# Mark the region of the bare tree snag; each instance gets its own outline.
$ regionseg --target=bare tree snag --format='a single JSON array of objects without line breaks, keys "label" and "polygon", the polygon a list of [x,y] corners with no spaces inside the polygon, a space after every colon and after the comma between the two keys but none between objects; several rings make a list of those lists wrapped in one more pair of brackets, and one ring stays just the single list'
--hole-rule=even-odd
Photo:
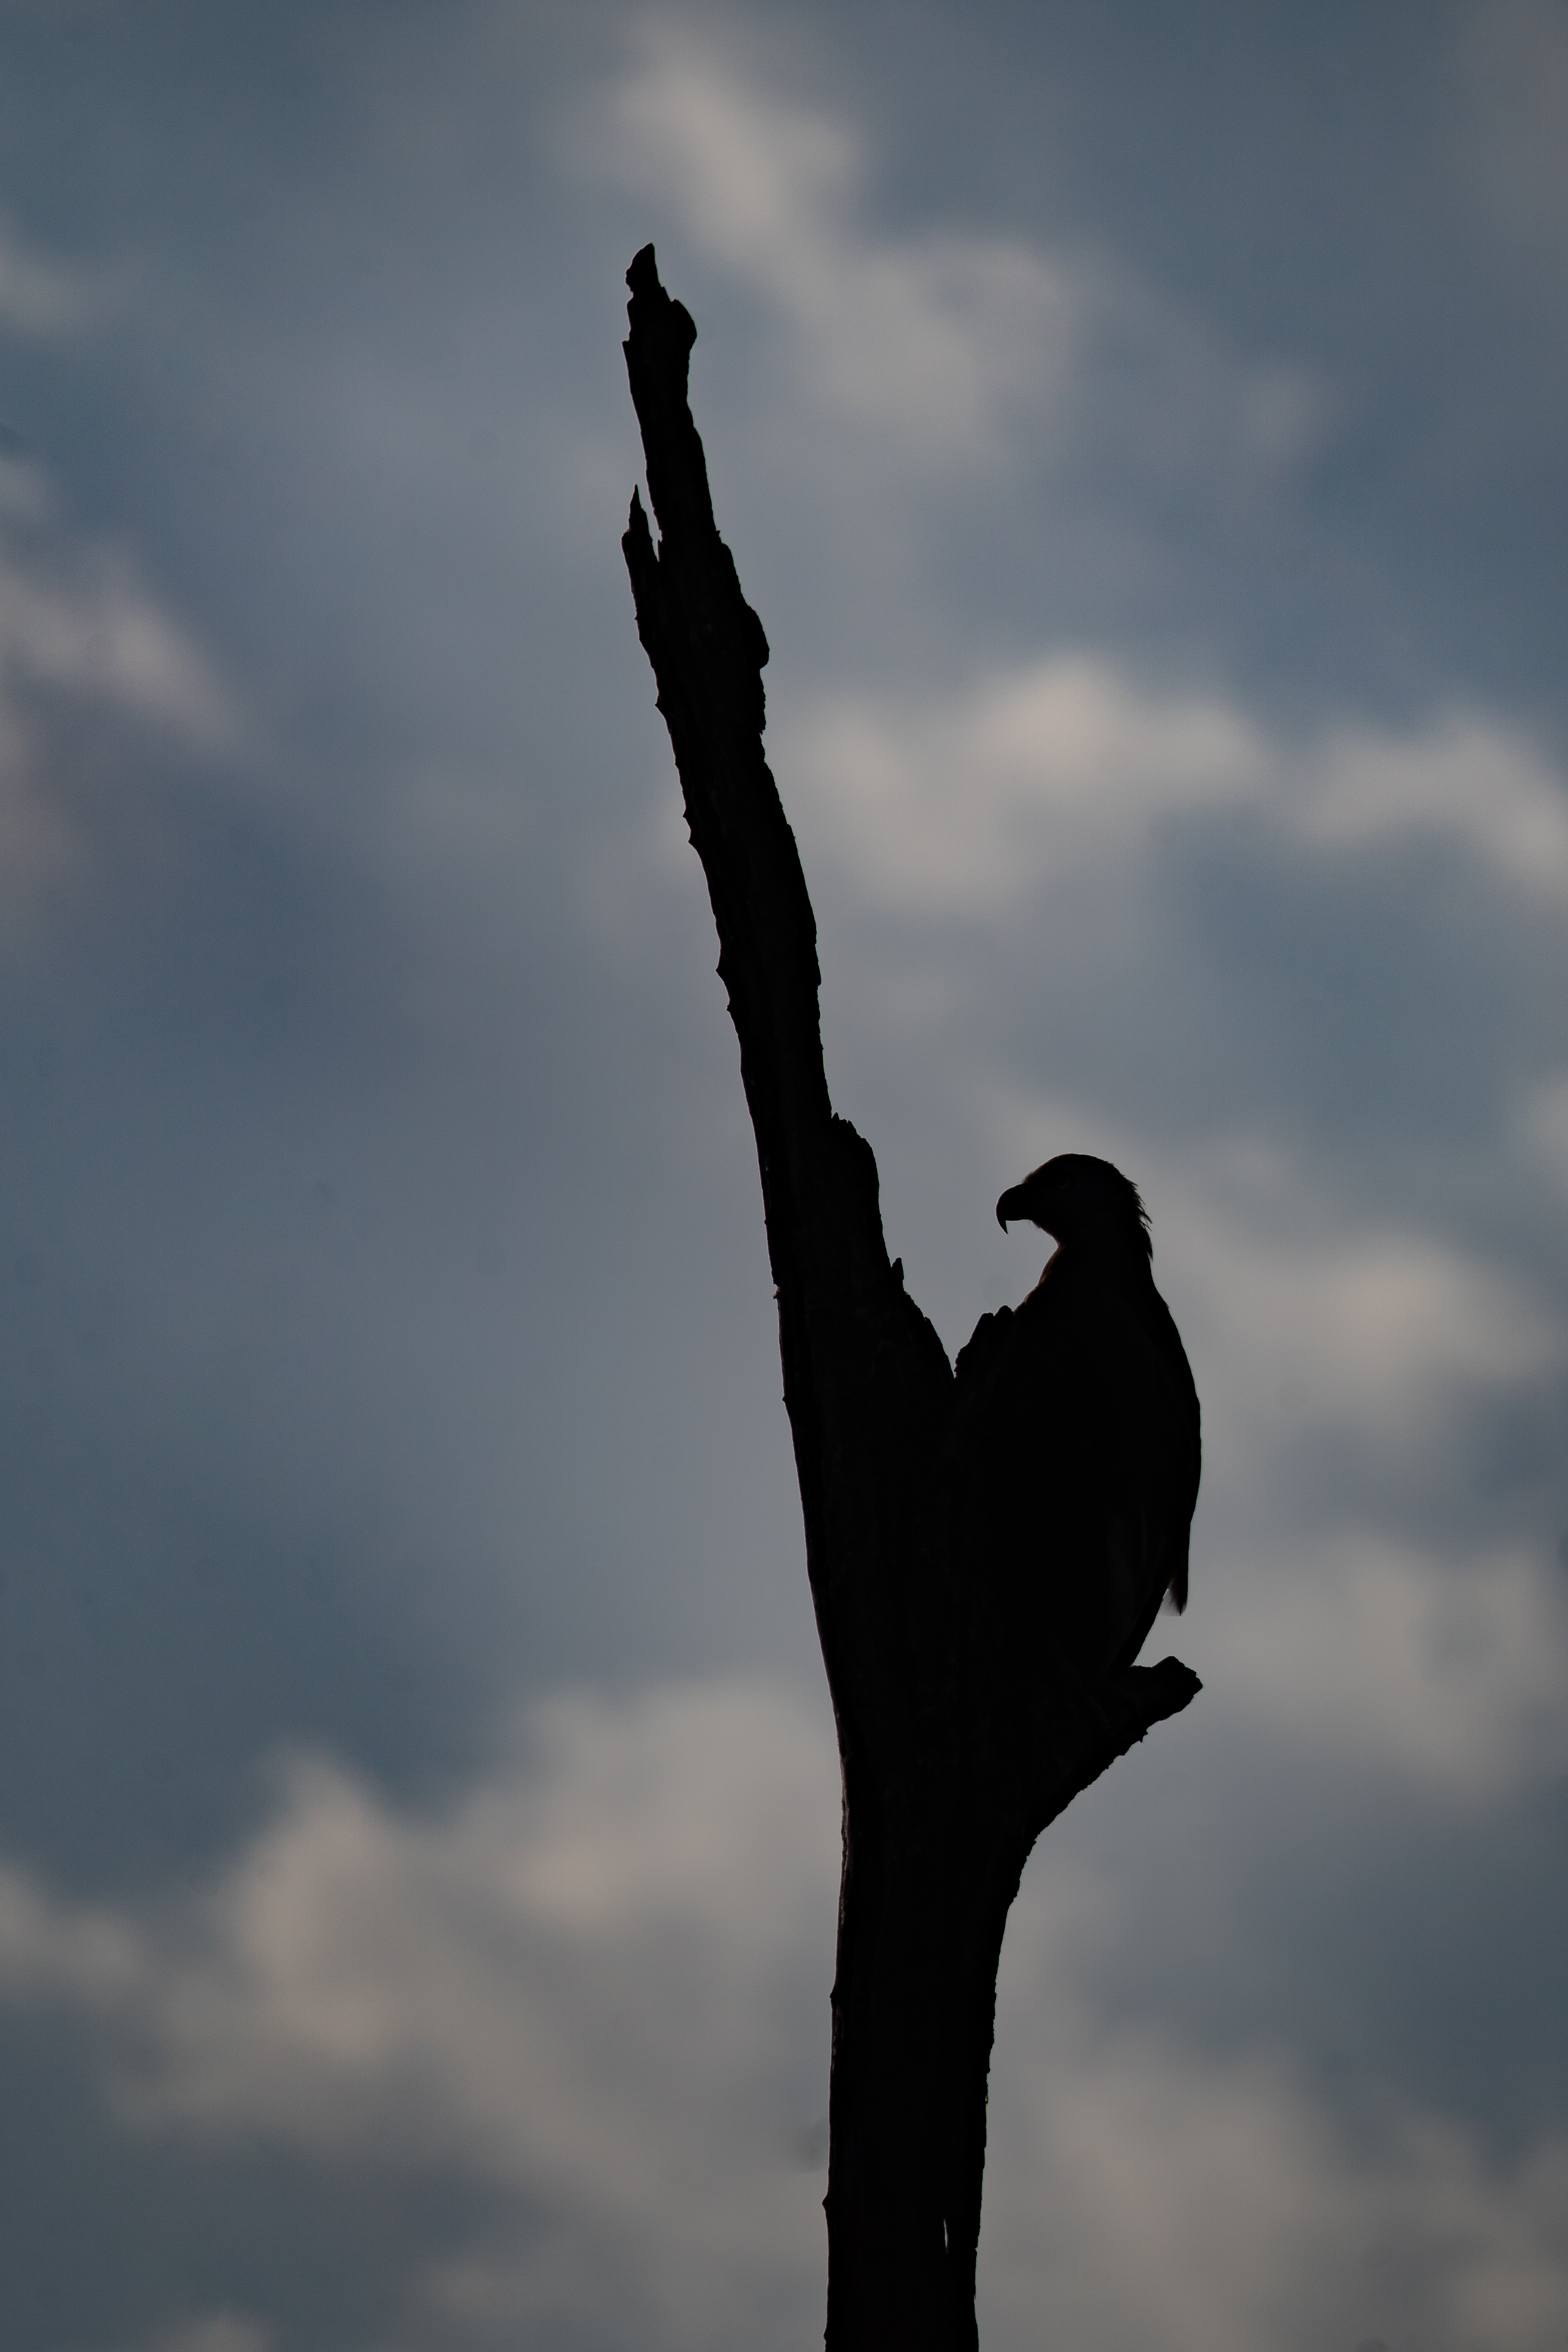
[{"label": "bare tree snag", "polygon": [[656,551],[638,495],[623,541],[638,622],[676,758],[691,837],[706,871],[758,1150],[810,1581],[843,1761],[844,1845],[832,2032],[829,2188],[828,2352],[961,2352],[977,2345],[974,2294],[997,1970],[1006,1917],[1027,1856],[1041,1830],[1156,1722],[1186,1707],[1200,1685],[1176,1659],[1088,1682],[1017,1641],[969,1536],[962,1497],[968,1434],[986,1408],[988,1317],[953,1367],[884,1247],[873,1153],[830,1102],[821,1048],[815,922],[793,837],[762,750],[767,641],[714,520],[703,448],[686,401],[693,320],[661,287],[651,246],[632,261],[627,362],[660,541]]}]

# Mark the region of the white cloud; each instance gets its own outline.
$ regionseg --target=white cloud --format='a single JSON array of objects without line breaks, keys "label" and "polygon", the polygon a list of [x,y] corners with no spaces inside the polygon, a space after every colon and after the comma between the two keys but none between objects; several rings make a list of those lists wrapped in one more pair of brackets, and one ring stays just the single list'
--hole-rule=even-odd
[{"label": "white cloud", "polygon": [[[65,2004],[110,2033],[120,2114],[140,2131],[197,2133],[216,2149],[260,2133],[306,2153],[450,2161],[517,2196],[513,2238],[488,2233],[421,2268],[386,2345],[517,2343],[549,2325],[653,2344],[796,2343],[820,2324],[823,2254],[819,2175],[801,2150],[821,2105],[836,1858],[837,1790],[826,1710],[751,1685],[664,1689],[623,1705],[560,1699],[486,1781],[442,1816],[402,1816],[325,1762],[294,1768],[275,1821],[200,1899],[149,1917],[61,1906],[11,1872],[0,1886],[0,1998]],[[1276,2052],[1206,2055],[1151,2025],[1108,2024],[1093,1997],[1102,1959],[1121,1931],[1113,1893],[1081,1863],[1046,1851],[1028,1874],[1004,1960],[983,2266],[988,2343],[1033,2344],[1042,2311],[1088,2352],[1132,2352],[1155,2337],[1180,2352],[1304,2352],[1375,2334],[1454,2352],[1488,2341],[1544,2352],[1568,2305],[1568,2153],[1550,2140],[1495,2170],[1458,2127],[1386,2098],[1376,2135],[1350,2136]],[[267,2339],[248,2318],[211,2313],[157,2344],[162,2352],[251,2352]]]},{"label": "white cloud", "polygon": [[998,2051],[981,2275],[985,2340],[1031,2344],[1048,2311],[1054,2333],[1093,2352],[1158,2343],[1176,2352],[1278,2352],[1375,2337],[1437,2348],[1507,2343],[1512,2352],[1546,2352],[1568,2312],[1568,2146],[1547,2139],[1506,2170],[1493,2168],[1458,2128],[1384,2097],[1379,2128],[1352,2137],[1312,2094],[1280,2053],[1204,2055],[1146,2026],[1110,2028],[1096,2015],[1091,1991],[1096,1948],[1115,1929],[1113,1909],[1071,1958],[1051,1929],[1057,1874],[1049,1859],[1032,1864],[1009,1927],[998,2002]]},{"label": "white cloud", "polygon": [[1461,156],[1487,220],[1500,235],[1503,248],[1533,278],[1544,306],[1562,317],[1563,254],[1568,244],[1568,26],[1551,0],[1486,0],[1468,13],[1456,73],[1465,101],[1454,113]]},{"label": "white cloud", "polygon": [[1527,1158],[1540,1167],[1564,1195],[1568,1195],[1568,1078],[1554,1077],[1532,1090],[1523,1106],[1520,1120],[1520,1137]]},{"label": "white cloud", "polygon": [[607,174],[673,203],[699,251],[751,287],[790,332],[810,389],[828,407],[924,455],[974,455],[988,446],[1006,404],[1026,387],[1036,402],[1061,379],[1075,336],[1078,298],[1069,272],[1016,241],[948,233],[897,241],[866,233],[854,215],[864,168],[861,142],[841,122],[763,90],[731,70],[708,43],[670,30],[647,41],[645,62],[612,93],[594,145]]},{"label": "white cloud", "polygon": [[1299,846],[1342,857],[1386,840],[1446,839],[1503,876],[1528,898],[1568,905],[1568,785],[1531,744],[1502,722],[1476,713],[1447,712],[1407,732],[1336,726],[1304,745],[1284,740],[1219,695],[1148,690],[1107,658],[1062,652],[943,698],[840,696],[783,709],[772,730],[777,765],[815,856],[830,858],[871,897],[912,908],[960,915],[998,911],[1016,902],[1059,866],[1134,847],[1154,821],[1249,807]]},{"label": "white cloud", "polygon": [[1271,1419],[1281,1403],[1298,1419],[1357,1435],[1389,1456],[1408,1457],[1445,1435],[1452,1412],[1488,1391],[1507,1391],[1547,1371],[1563,1357],[1564,1336],[1547,1313],[1500,1272],[1437,1234],[1330,1213],[1293,1172],[1282,1172],[1267,1200],[1243,1204],[1218,1175],[1207,1186],[1186,1171],[1160,1181],[1170,1213],[1162,1242],[1162,1259],[1186,1302],[1184,1316],[1203,1361],[1212,1414],[1241,1453],[1279,1425]]},{"label": "white cloud", "polygon": [[41,256],[15,230],[0,225],[0,328],[42,339],[68,331],[102,314],[108,291],[101,281]]},{"label": "white cloud", "polygon": [[1287,1550],[1265,1549],[1223,1574],[1201,1634],[1203,1667],[1227,1704],[1239,1707],[1280,1736],[1301,1740],[1344,1762],[1391,1769],[1462,1802],[1490,1801],[1525,1782],[1553,1777],[1568,1764],[1568,1612],[1546,1562],[1521,1549],[1443,1559],[1399,1542],[1353,1536]]},{"label": "white cloud", "polygon": [[1050,250],[1019,236],[957,229],[891,230],[873,217],[869,144],[854,125],[781,90],[753,44],[670,26],[640,34],[640,61],[573,124],[570,163],[632,191],[679,223],[688,251],[758,303],[777,329],[774,375],[787,381],[791,418],[810,415],[809,474],[863,511],[867,472],[902,459],[904,485],[936,471],[1062,455],[1107,432],[1141,469],[1212,468],[1248,487],[1294,464],[1320,438],[1327,404],[1322,390],[1278,360],[1253,363],[1220,349],[1199,320],[1102,257]]},{"label": "white cloud", "polygon": [[195,2315],[157,2334],[137,2348],[137,2352],[270,2352],[276,2340],[271,2330],[251,2318],[227,2309]]},{"label": "white cloud", "polygon": [[776,761],[814,855],[831,856],[867,894],[901,906],[978,914],[1013,902],[1055,865],[1088,852],[1124,846],[1155,815],[1254,799],[1266,757],[1255,730],[1218,698],[1144,697],[1104,661],[1062,654],[1011,674],[997,674],[946,701],[838,697],[783,713],[772,728]]},{"label": "white cloud", "polygon": [[123,559],[105,554],[51,578],[14,552],[0,569],[0,673],[18,685],[99,699],[198,740],[222,740],[231,724],[226,700],[206,664],[180,630],[160,609]]},{"label": "white cloud", "polygon": [[[124,2118],[142,2129],[267,2135],[306,2148],[454,2163],[513,2190],[548,2221],[542,2254],[480,2244],[422,2284],[431,2311],[511,2330],[558,2314],[683,2345],[794,2340],[818,2298],[821,2184],[800,2159],[800,2142],[824,2104],[839,1800],[830,1738],[801,1706],[766,1690],[724,1686],[659,1693],[626,1707],[563,1697],[535,1717],[533,1738],[445,1819],[401,1819],[329,1763],[298,1762],[287,1775],[278,1819],[201,1903],[152,1923],[54,1905],[15,1874],[0,1884],[0,1987],[12,2001],[63,2001],[101,2021],[116,2039],[115,2099]],[[809,2028],[792,2034],[807,1988]]]},{"label": "white cloud", "polygon": [[74,719],[162,736],[198,750],[226,748],[235,740],[236,723],[232,704],[211,666],[140,579],[127,558],[112,551],[72,551],[50,523],[47,488],[32,470],[0,465],[18,526],[6,541],[0,505],[0,927],[23,929],[44,897],[78,866],[82,846],[78,816],[73,813],[70,768],[57,750],[62,722]]},{"label": "white cloud", "polygon": [[1331,730],[1306,763],[1299,787],[1295,821],[1304,839],[1334,847],[1423,834],[1453,839],[1507,876],[1528,895],[1568,905],[1568,783],[1525,739],[1499,720],[1459,710],[1440,715],[1422,730],[1403,737],[1363,728]]}]

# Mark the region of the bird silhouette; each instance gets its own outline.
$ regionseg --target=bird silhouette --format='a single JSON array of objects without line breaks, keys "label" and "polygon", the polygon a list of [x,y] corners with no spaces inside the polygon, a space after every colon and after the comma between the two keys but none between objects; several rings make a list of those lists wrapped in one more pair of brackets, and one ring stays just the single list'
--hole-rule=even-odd
[{"label": "bird silhouette", "polygon": [[1200,1477],[1200,1420],[1197,1396],[1179,1333],[1153,1280],[1148,1220],[1135,1185],[1107,1160],[1070,1153],[1051,1160],[998,1200],[998,1222],[1029,1221],[1053,1236],[1058,1245],[1037,1286],[1018,1309],[986,1317],[958,1360],[962,1504],[976,1568],[998,1596],[1002,1633],[1030,1653],[1041,1645],[1091,1677],[1133,1664],[1168,1591],[1179,1611],[1187,1598],[1189,1529]]}]

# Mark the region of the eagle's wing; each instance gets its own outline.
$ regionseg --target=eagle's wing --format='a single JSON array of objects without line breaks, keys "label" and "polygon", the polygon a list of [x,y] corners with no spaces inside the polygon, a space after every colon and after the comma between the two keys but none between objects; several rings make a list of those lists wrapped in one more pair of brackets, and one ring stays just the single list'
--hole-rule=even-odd
[{"label": "eagle's wing", "polygon": [[1110,1663],[1119,1667],[1134,1663],[1168,1591],[1180,1610],[1186,1601],[1190,1528],[1200,1473],[1199,1407],[1189,1368],[1173,1318],[1151,1282],[1108,1318],[1113,1352],[1110,1389],[1116,1428],[1113,1497],[1108,1534],[1108,1567],[1122,1637]]},{"label": "eagle's wing", "polygon": [[1058,1650],[1092,1675],[1131,1663],[1146,1637],[1167,1589],[1185,1600],[1187,1532],[1197,1486],[1197,1402],[1176,1328],[1152,1284],[1126,1286],[1100,1279],[1048,1279],[1015,1314],[987,1319],[958,1367],[964,1436],[960,1498],[974,1567],[996,1592],[1005,1629],[1030,1652]]}]

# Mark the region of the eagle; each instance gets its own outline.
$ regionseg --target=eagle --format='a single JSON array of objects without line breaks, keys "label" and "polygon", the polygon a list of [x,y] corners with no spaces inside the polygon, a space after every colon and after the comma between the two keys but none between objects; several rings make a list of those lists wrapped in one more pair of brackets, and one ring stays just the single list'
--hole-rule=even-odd
[{"label": "eagle", "polygon": [[1050,1160],[998,1200],[998,1222],[1029,1221],[1058,1243],[1038,1285],[1018,1309],[986,1317],[958,1360],[963,1506],[976,1566],[997,1597],[1002,1637],[1035,1655],[1042,1646],[1091,1679],[1133,1664],[1168,1591],[1178,1612],[1187,1598],[1189,1530],[1200,1475],[1200,1413],[1195,1384],[1175,1321],[1154,1283],[1149,1223],[1137,1187],[1108,1160],[1071,1152]]}]

